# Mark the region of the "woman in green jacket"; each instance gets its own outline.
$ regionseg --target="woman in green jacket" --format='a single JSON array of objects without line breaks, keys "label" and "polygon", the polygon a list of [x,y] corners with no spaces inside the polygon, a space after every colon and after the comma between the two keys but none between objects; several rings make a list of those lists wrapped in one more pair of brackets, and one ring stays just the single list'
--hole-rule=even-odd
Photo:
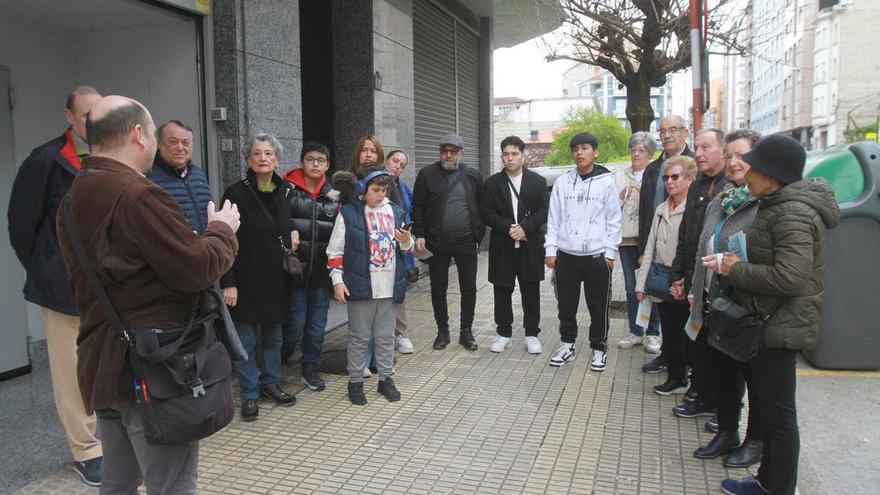
[{"label": "woman in green jacket", "polygon": [[746,178],[750,194],[761,201],[746,242],[747,262],[726,251],[719,261],[714,255],[703,258],[704,266],[729,278],[735,301],[759,314],[769,315],[764,328],[764,347],[759,358],[751,366],[763,423],[764,456],[757,474],[740,480],[727,479],[722,482],[723,492],[734,495],[771,494],[792,495],[796,490],[799,443],[795,398],[796,386],[795,366],[797,351],[814,346],[819,329],[824,280],[826,230],[838,225],[839,211],[832,190],[824,179],[802,179],[806,151],[797,141],[785,135],[772,135],[763,140],[742,159],[752,167]]}]

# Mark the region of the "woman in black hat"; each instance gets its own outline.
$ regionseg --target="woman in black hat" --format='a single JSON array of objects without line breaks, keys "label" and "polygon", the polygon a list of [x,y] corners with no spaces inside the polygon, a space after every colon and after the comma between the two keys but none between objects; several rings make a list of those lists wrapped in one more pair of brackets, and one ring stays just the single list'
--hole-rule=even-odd
[{"label": "woman in black hat", "polygon": [[746,177],[750,194],[761,201],[746,240],[746,261],[727,251],[721,257],[709,256],[703,258],[703,266],[729,278],[735,302],[768,317],[764,326],[764,348],[752,367],[756,396],[761,411],[764,454],[757,475],[738,480],[728,479],[721,483],[724,493],[737,495],[772,494],[793,495],[796,489],[799,442],[795,401],[796,383],[795,368],[797,351],[814,346],[819,330],[824,278],[826,229],[837,226],[839,211],[832,190],[824,179],[802,179],[806,151],[797,141],[785,135],[773,135],[764,139],[742,159],[752,167]]}]

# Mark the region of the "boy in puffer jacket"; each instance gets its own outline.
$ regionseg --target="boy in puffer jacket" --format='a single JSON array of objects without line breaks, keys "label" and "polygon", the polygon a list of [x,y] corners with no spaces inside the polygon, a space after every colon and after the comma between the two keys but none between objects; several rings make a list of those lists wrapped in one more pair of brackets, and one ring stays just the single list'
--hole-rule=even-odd
[{"label": "boy in puffer jacket", "polygon": [[555,287],[557,293],[561,343],[551,359],[549,365],[558,367],[575,358],[575,342],[578,332],[576,316],[580,295],[580,285],[584,285],[584,295],[590,315],[589,341],[592,350],[591,370],[604,371],[606,364],[607,342],[609,327],[609,313],[612,269],[621,239],[621,211],[613,174],[603,166],[594,163],[599,153],[598,139],[588,133],[579,133],[570,140],[570,147],[577,166],[556,181],[551,195],[545,244],[545,265],[555,270]]},{"label": "boy in puffer jacket", "polygon": [[[374,355],[379,374],[378,391],[390,401],[399,401],[401,396],[390,376],[393,369],[397,305],[403,302],[407,286],[407,269],[401,254],[412,251],[414,243],[410,231],[403,229],[405,213],[385,197],[392,178],[382,165],[372,163],[364,166],[356,186],[356,193],[345,203],[337,217],[327,249],[328,265],[333,285],[334,297],[347,305],[349,321],[347,368],[349,374],[348,395],[352,404],[363,405],[367,403],[363,388],[363,364],[367,356],[369,342],[373,343]],[[341,180],[338,173],[334,177],[334,185],[345,192]]]}]

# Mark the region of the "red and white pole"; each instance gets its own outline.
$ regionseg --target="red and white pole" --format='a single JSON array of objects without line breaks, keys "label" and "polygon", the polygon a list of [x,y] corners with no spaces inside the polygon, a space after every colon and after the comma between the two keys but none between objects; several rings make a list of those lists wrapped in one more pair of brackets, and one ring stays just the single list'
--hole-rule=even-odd
[{"label": "red and white pole", "polygon": [[701,26],[700,26],[702,18],[701,11],[701,4],[702,0],[690,0],[689,6],[690,22],[691,62],[693,82],[693,131],[695,133],[702,128],[702,80],[701,76],[702,70],[701,53],[703,49]]}]

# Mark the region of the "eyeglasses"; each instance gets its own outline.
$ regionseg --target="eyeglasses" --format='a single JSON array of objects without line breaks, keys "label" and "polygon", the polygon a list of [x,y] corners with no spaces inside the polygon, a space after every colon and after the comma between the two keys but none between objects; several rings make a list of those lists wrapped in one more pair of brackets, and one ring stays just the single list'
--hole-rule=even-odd
[{"label": "eyeglasses", "polygon": [[649,154],[649,153],[646,149],[642,148],[630,148],[629,152],[634,155],[635,154]]},{"label": "eyeglasses", "polygon": [[682,176],[682,174],[675,173],[677,174],[663,175],[662,176],[662,182],[666,182],[670,180],[674,181],[678,181]]},{"label": "eyeglasses", "polygon": [[660,128],[658,132],[659,132],[660,135],[668,134],[677,133],[685,129],[684,127],[671,127],[669,128]]},{"label": "eyeglasses", "polygon": [[327,159],[322,157],[320,158],[312,157],[308,156],[303,158],[303,162],[306,164],[311,165],[320,165],[322,166],[328,163]]},{"label": "eyeglasses", "polygon": [[441,148],[440,151],[441,154],[457,154],[460,150],[461,152],[461,148]]}]

